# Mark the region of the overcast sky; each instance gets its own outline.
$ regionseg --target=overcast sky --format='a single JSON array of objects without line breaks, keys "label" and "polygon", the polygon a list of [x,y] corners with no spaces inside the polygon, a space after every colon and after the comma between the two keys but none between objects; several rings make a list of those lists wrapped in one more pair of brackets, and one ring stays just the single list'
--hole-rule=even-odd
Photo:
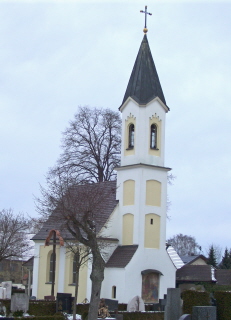
[{"label": "overcast sky", "polygon": [[0,167],[0,200],[1,208],[13,208],[16,213],[21,212],[36,216],[33,195],[39,196],[39,183],[44,184],[44,177],[49,167],[53,166],[60,153],[60,145],[61,133],[68,125],[79,105],[86,105],[109,108],[117,110],[121,103],[143,35],[144,15],[139,12],[146,4],[152,16],[148,16],[148,39],[165,97],[171,112],[167,113],[166,136],[166,158],[165,165],[171,167],[175,180],[168,192],[172,204],[169,213],[171,217],[167,224],[167,237],[180,233],[194,236],[206,253],[207,247],[212,243],[223,247],[231,248],[231,168],[231,62],[231,1],[177,1],[171,0],[91,1],[87,0],[65,1],[0,1],[0,146],[1,150]]}]

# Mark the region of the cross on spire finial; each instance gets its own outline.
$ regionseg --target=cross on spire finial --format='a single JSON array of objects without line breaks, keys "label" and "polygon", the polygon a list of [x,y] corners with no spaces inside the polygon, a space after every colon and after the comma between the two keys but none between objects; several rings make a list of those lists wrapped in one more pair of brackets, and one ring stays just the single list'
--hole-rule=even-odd
[{"label": "cross on spire finial", "polygon": [[140,11],[141,13],[145,13],[145,25],[143,31],[145,33],[149,32],[148,31],[146,24],[147,22],[147,15],[152,15],[152,13],[147,12],[147,6],[145,6],[145,11],[141,10]]}]

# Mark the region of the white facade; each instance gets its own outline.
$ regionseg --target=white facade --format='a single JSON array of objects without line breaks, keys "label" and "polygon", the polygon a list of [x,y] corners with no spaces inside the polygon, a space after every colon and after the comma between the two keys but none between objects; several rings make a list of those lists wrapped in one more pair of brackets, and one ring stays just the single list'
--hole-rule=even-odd
[{"label": "white facade", "polygon": [[[166,250],[166,215],[167,193],[167,173],[170,168],[164,168],[165,117],[167,109],[165,105],[157,98],[153,100],[146,105],[141,106],[130,97],[121,108],[122,116],[122,138],[121,167],[117,168],[117,198],[119,201],[118,211],[113,214],[117,217],[113,221],[113,227],[106,231],[111,234],[111,236],[119,239],[119,244],[123,244],[123,216],[129,213],[134,215],[133,234],[133,244],[139,246],[131,260],[125,268],[116,268],[110,267],[105,269],[105,278],[102,288],[101,296],[107,298],[112,298],[112,287],[116,287],[116,298],[122,303],[126,303],[133,297],[137,295],[142,296],[142,276],[141,272],[145,270],[156,270],[159,274],[159,292],[158,297],[163,299],[163,295],[167,293],[167,288],[171,287],[175,287],[175,275],[176,269]],[[145,215],[154,214],[160,216],[159,248],[149,248],[145,247]],[[146,181],[151,180],[160,182],[161,186],[161,206],[151,206],[146,204]],[[158,149],[159,155],[150,154],[150,119],[155,118],[160,124],[161,132],[157,132],[160,136]],[[123,205],[124,201],[124,194],[123,189],[124,181],[134,180],[135,190],[134,203],[130,205]],[[128,149],[126,135],[129,134],[127,127],[133,119],[135,120],[134,153],[130,154]]]}]

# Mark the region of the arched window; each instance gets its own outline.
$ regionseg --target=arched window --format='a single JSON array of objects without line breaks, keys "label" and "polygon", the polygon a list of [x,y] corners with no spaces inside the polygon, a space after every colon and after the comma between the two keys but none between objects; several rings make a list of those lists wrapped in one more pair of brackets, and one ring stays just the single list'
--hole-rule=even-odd
[{"label": "arched window", "polygon": [[112,298],[115,299],[116,297],[116,286],[112,286]]},{"label": "arched window", "polygon": [[[55,264],[56,256],[56,254],[55,256],[52,252],[50,256],[50,261],[49,276],[49,282],[52,282],[53,278],[53,264]],[[54,272],[54,280],[55,278],[55,270]]]},{"label": "arched window", "polygon": [[157,126],[154,124],[151,125],[150,136],[150,148],[153,149],[157,149]]},{"label": "arched window", "polygon": [[128,146],[130,148],[134,148],[134,140],[135,128],[134,124],[130,124],[129,129],[129,136],[128,143],[129,141]]}]

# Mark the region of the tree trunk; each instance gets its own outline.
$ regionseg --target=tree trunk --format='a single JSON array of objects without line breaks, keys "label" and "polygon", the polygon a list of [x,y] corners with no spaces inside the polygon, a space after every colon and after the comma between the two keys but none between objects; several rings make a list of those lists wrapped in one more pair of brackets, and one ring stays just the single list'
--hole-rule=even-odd
[{"label": "tree trunk", "polygon": [[101,285],[104,278],[104,273],[105,263],[99,251],[96,248],[96,252],[92,251],[93,256],[92,269],[91,275],[90,277],[92,282],[92,286],[90,303],[88,316],[88,320],[96,320],[98,316],[98,311],[100,299]]},{"label": "tree trunk", "polygon": [[78,295],[79,279],[79,275],[80,267],[79,263],[77,264],[76,273],[75,289],[74,305],[73,306],[73,320],[76,320],[76,312],[77,306],[76,308]]}]

